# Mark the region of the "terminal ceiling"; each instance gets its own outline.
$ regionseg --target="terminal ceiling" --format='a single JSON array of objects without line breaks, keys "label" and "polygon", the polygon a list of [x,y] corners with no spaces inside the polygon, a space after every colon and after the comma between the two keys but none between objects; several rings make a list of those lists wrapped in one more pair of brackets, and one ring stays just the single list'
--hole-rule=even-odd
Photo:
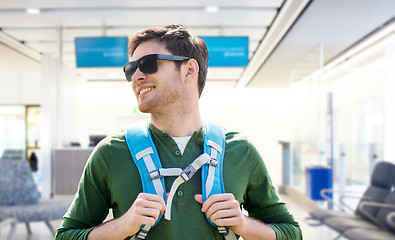
[{"label": "terminal ceiling", "polygon": [[[328,62],[382,26],[393,21],[395,13],[395,1],[391,0],[250,0],[240,1],[229,0],[213,1],[206,0],[192,1],[179,0],[161,1],[129,1],[113,0],[57,1],[20,0],[22,1],[0,1],[0,70],[39,67],[40,57],[45,53],[50,54],[55,58],[61,57],[63,66],[76,67],[74,38],[90,36],[129,36],[143,28],[178,23],[183,24],[192,34],[200,36],[249,36],[249,66],[236,68],[209,68],[208,82],[225,86],[276,88],[289,86],[290,71],[320,45],[323,50],[323,62]],[[123,80],[122,69],[116,68],[96,69],[77,69],[77,73],[88,80]],[[28,14],[27,9],[39,8],[40,14]]]}]

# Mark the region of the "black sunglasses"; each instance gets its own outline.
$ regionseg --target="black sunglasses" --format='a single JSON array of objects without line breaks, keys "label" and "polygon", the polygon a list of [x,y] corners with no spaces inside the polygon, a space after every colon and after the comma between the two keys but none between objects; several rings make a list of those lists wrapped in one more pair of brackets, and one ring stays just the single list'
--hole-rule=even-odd
[{"label": "black sunglasses", "polygon": [[182,56],[171,55],[165,54],[149,54],[151,55],[146,55],[135,61],[128,62],[128,63],[124,65],[123,70],[125,74],[127,81],[130,82],[132,81],[132,77],[138,67],[142,73],[146,74],[150,74],[154,73],[158,71],[158,60],[163,60],[180,61],[189,60],[190,58]]}]

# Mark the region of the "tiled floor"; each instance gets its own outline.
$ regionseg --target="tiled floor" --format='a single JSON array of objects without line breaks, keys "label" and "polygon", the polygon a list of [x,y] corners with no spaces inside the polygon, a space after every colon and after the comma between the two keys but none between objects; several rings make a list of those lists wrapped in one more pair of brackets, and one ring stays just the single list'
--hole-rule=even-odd
[{"label": "tiled floor", "polygon": [[[280,195],[280,198],[286,203],[288,208],[292,213],[295,218],[299,223],[302,230],[303,238],[305,240],[332,240],[338,237],[338,233],[323,225],[315,227],[309,226],[305,220],[309,215],[310,209],[299,202],[297,202],[290,197],[286,195]],[[346,238],[339,238],[336,240],[343,240]]]},{"label": "tiled floor", "polygon": [[[13,236],[12,240],[53,240],[54,238],[45,224],[40,222],[36,222],[38,223],[31,223],[30,226],[32,233],[31,235],[28,235],[27,230],[24,224],[18,224],[17,228]],[[61,222],[60,220],[58,221],[52,221],[51,223],[55,230],[60,224]],[[2,233],[1,237],[0,238],[1,240],[6,239],[6,234],[8,233],[8,229],[5,229]]]},{"label": "tiled floor", "polygon": [[[293,214],[296,219],[300,224],[303,232],[303,239],[308,240],[331,240],[336,238],[337,234],[333,231],[324,226],[316,227],[312,227],[308,225],[305,221],[305,219],[308,215],[309,210],[304,205],[294,201],[293,199],[286,195],[280,195],[283,201],[287,203],[288,208]],[[25,227],[24,224],[19,224],[15,233],[13,240],[50,240],[54,239],[44,223],[32,223],[31,228],[33,233],[29,236]],[[51,223],[55,229],[58,227],[61,222],[60,220],[51,222]],[[7,229],[4,230],[2,235],[0,235],[0,240],[5,239],[5,234]]]}]

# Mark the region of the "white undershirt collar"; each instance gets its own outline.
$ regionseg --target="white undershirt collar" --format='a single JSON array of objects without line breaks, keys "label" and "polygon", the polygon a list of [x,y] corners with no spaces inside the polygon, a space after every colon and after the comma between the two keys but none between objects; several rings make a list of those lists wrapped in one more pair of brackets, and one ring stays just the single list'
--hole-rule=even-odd
[{"label": "white undershirt collar", "polygon": [[176,143],[178,147],[181,152],[181,156],[183,154],[185,149],[187,145],[187,144],[192,136],[188,136],[184,137],[172,137],[173,139]]}]

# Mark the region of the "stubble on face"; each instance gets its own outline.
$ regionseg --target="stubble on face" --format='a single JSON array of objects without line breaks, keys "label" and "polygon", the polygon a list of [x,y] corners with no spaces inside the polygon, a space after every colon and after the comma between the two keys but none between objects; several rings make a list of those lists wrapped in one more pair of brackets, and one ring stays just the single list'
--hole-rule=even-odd
[{"label": "stubble on face", "polygon": [[[170,74],[160,74],[158,70],[158,75],[162,76],[151,76],[154,77],[159,77],[151,80],[155,83],[155,88],[143,95],[137,97],[138,105],[141,112],[155,114],[165,115],[176,111],[181,110],[183,95],[182,83],[180,77],[178,70],[175,67]],[[150,76],[147,77],[147,82],[150,82]]]},{"label": "stubble on face", "polygon": [[[180,70],[174,61],[159,60],[158,72],[151,74],[144,74],[137,70],[132,82],[133,90],[137,99],[139,110],[144,113],[159,114],[163,115],[172,112],[177,111],[182,104],[184,91],[183,90],[183,84],[181,78]],[[148,40],[148,41],[141,43],[136,49],[133,55],[134,60],[138,59],[143,56],[150,54],[154,54],[158,53],[163,54],[171,54],[166,48],[164,44],[154,40]]]},{"label": "stubble on face", "polygon": [[140,87],[147,89],[148,87],[149,91],[143,93],[143,94],[136,92],[136,95],[140,112],[155,114],[168,114],[169,112],[178,110],[182,105],[184,91],[183,90],[182,83],[179,71],[174,63],[166,61],[159,64],[159,68],[157,73],[153,74],[147,74],[145,79],[142,83]]}]

